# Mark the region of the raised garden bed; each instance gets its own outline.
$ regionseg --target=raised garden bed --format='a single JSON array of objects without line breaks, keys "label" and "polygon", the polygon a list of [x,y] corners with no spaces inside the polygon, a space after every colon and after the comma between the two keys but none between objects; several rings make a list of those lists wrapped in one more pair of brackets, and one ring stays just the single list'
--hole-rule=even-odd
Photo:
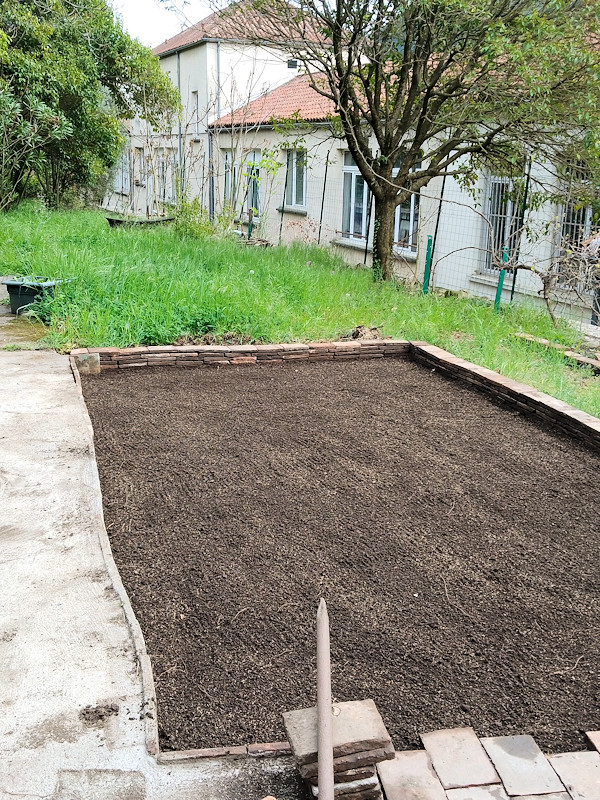
[{"label": "raised garden bed", "polygon": [[339,700],[373,697],[398,748],[418,746],[419,731],[472,724],[480,735],[531,733],[547,752],[585,748],[582,730],[599,728],[600,617],[595,508],[598,456],[589,449],[419,365],[402,359],[369,361],[283,364],[215,369],[118,369],[84,380],[84,392],[94,426],[107,526],[116,560],[145,636],[155,672],[162,748],[183,749],[283,739],[280,712],[314,703],[314,615],[319,595],[326,596],[331,616],[334,692]]}]

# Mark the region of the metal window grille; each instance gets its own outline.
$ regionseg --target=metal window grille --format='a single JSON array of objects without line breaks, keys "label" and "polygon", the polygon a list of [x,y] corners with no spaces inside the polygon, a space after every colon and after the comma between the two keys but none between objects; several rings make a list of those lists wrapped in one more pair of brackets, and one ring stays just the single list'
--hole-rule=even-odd
[{"label": "metal window grille", "polygon": [[594,275],[597,258],[585,252],[583,242],[590,237],[591,229],[592,208],[568,201],[563,207],[561,217],[560,238],[555,266],[556,280],[558,285],[566,289],[572,289],[580,293],[591,291],[595,284]]},{"label": "metal window grille", "polygon": [[495,273],[502,268],[502,256],[504,249],[508,249],[509,260],[517,250],[521,233],[520,216],[520,204],[515,196],[513,182],[510,178],[493,176],[489,179],[487,203],[487,213],[491,228],[489,232],[484,265],[484,271]]}]

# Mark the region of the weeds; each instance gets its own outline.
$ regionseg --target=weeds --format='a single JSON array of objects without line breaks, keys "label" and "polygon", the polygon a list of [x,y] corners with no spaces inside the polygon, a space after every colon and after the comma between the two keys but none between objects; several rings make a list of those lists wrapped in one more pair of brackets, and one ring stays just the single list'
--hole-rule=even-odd
[{"label": "weeds", "polygon": [[559,353],[537,350],[511,336],[520,330],[574,346],[578,334],[565,323],[556,331],[546,314],[519,306],[506,306],[496,315],[487,302],[454,297],[424,296],[401,285],[374,282],[369,271],[349,268],[324,249],[302,245],[277,248],[249,248],[225,238],[215,238],[203,233],[204,220],[190,232],[163,226],[109,229],[103,215],[93,212],[49,212],[31,203],[0,217],[0,274],[41,274],[76,280],[56,287],[54,298],[43,300],[36,312],[50,321],[45,343],[62,351],[77,346],[125,346],[206,340],[255,342],[338,339],[358,325],[379,328],[384,336],[430,341],[465,358],[522,381],[600,416],[600,381],[585,370],[568,368]]}]

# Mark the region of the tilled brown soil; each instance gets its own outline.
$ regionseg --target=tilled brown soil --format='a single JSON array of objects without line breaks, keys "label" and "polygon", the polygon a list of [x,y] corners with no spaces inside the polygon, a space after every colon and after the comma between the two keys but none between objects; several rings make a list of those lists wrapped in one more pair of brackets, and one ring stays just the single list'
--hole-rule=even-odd
[{"label": "tilled brown soil", "polygon": [[338,700],[374,698],[397,748],[418,746],[418,732],[471,724],[480,735],[530,733],[550,752],[585,748],[582,731],[600,728],[600,621],[597,510],[599,456],[475,392],[409,361],[381,359],[374,361],[188,370],[165,368],[119,371],[84,380],[85,397],[94,425],[107,526],[117,564],[143,630],[155,672],[163,749],[182,749],[283,739],[281,712],[315,703],[315,613],[320,595],[327,599],[331,619],[334,692]]}]

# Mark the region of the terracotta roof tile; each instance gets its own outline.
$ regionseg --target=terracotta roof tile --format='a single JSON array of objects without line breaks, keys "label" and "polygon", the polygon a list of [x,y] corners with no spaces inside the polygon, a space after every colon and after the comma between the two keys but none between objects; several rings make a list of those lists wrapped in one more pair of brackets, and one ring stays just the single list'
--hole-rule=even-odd
[{"label": "terracotta roof tile", "polygon": [[[199,43],[205,39],[218,39],[242,41],[254,41],[258,40],[284,43],[291,40],[266,16],[242,0],[242,2],[234,3],[225,9],[214,13],[154,48],[152,52],[158,56]],[[304,38],[316,40],[318,35],[309,23],[305,28]]]},{"label": "terracotta roof tile", "polygon": [[258,126],[267,124],[272,120],[282,120],[291,118],[297,115],[302,121],[313,122],[323,121],[335,114],[335,104],[329,99],[324,97],[311,87],[308,75],[300,75],[231,113],[224,116],[212,123],[210,127],[249,126]]}]

